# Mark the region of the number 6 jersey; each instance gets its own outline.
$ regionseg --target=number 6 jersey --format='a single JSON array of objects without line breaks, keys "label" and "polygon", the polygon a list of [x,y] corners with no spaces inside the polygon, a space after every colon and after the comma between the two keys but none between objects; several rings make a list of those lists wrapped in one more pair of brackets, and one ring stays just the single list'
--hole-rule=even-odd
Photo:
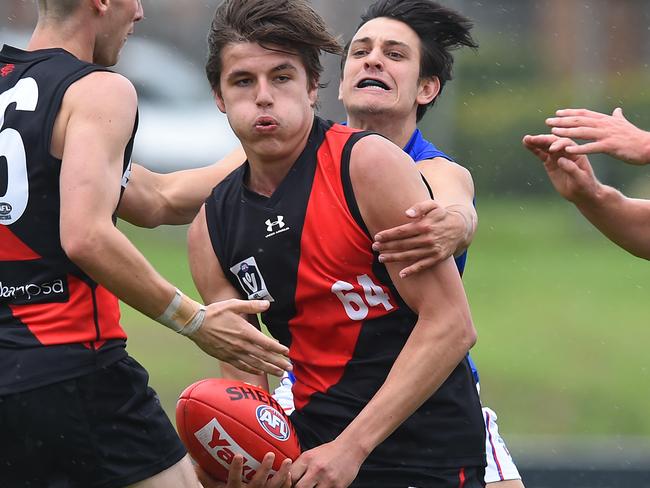
[{"label": "number 6 jersey", "polygon": [[[290,349],[296,381],[293,387],[296,409],[291,418],[297,428],[303,449],[308,449],[333,440],[358,414],[379,389],[417,321],[417,317],[399,296],[386,270],[371,249],[372,242],[355,200],[349,174],[350,153],[354,144],[367,134],[316,118],[306,148],[270,199],[251,192],[245,185],[248,162],[216,187],[206,203],[207,225],[214,250],[226,276],[245,298],[271,300],[271,306],[262,319],[272,334]],[[366,462],[373,465],[399,465],[425,469],[432,467],[482,466],[485,461],[482,416],[479,401],[470,368],[465,358],[435,394],[431,397],[387,439],[375,449]]]},{"label": "number 6 jersey", "polygon": [[[64,94],[71,84],[90,73],[106,68],[80,61],[63,49],[47,49],[29,52],[6,46],[0,52],[0,395],[27,390],[85,374],[124,356],[125,334],[119,324],[119,309],[116,297],[91,279],[67,258],[60,244],[59,224],[60,214],[59,181],[61,162],[50,154],[52,131]],[[124,171],[127,176],[133,138],[124,154]]]}]

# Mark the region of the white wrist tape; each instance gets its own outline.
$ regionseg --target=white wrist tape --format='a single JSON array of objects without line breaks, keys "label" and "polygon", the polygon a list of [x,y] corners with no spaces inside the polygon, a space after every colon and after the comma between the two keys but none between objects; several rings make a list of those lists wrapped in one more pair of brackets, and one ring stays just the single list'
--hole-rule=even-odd
[{"label": "white wrist tape", "polygon": [[190,336],[200,329],[205,318],[206,308],[183,294],[180,290],[176,289],[175,294],[165,311],[155,320],[176,332],[186,336]]}]

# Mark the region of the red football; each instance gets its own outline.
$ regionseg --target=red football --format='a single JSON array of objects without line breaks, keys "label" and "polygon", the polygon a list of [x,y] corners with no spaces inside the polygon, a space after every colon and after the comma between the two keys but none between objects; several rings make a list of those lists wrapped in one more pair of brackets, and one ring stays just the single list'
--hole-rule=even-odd
[{"label": "red football", "polygon": [[287,458],[296,459],[301,452],[294,428],[282,408],[270,394],[262,389],[240,381],[221,379],[205,379],[191,385],[181,394],[176,407],[176,422],[180,437],[194,460],[207,472],[215,478],[222,481],[227,481],[229,467],[236,453],[244,456],[243,480],[247,482],[251,480],[267,452],[273,452],[275,456],[273,472],[278,470],[283,460]]}]

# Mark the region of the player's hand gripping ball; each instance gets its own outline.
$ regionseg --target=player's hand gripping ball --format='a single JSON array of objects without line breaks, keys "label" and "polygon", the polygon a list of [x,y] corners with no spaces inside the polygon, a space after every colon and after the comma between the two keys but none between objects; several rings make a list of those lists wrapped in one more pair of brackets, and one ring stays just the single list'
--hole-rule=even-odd
[{"label": "player's hand gripping ball", "polygon": [[240,381],[221,379],[205,379],[191,385],[181,394],[176,407],[176,421],[179,435],[192,457],[203,469],[217,480],[227,481],[229,468],[236,453],[244,457],[243,474],[242,481],[249,482],[259,468],[266,452],[273,452],[275,456],[272,473],[276,472],[285,458],[295,460],[300,454],[299,443],[292,424],[277,401],[267,391]]}]

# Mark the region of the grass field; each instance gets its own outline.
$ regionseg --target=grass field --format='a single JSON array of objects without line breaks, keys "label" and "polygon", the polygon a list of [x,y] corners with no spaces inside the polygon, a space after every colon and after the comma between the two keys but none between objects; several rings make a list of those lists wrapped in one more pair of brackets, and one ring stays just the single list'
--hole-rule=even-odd
[{"label": "grass field", "polygon": [[[465,281],[479,340],[472,354],[480,369],[483,401],[499,413],[501,431],[516,435],[650,436],[650,368],[645,355],[650,338],[650,264],[618,249],[589,227],[572,207],[560,201],[546,202],[479,202],[480,227],[469,257]],[[176,397],[185,386],[198,379],[219,374],[216,364],[189,341],[176,335],[124,306],[123,324],[129,334],[129,352],[150,370],[152,386],[159,392],[164,406],[172,417]],[[188,293],[195,293],[189,274],[185,251],[185,229],[171,228],[140,230],[121,223],[120,228],[127,233],[163,275]]]}]

